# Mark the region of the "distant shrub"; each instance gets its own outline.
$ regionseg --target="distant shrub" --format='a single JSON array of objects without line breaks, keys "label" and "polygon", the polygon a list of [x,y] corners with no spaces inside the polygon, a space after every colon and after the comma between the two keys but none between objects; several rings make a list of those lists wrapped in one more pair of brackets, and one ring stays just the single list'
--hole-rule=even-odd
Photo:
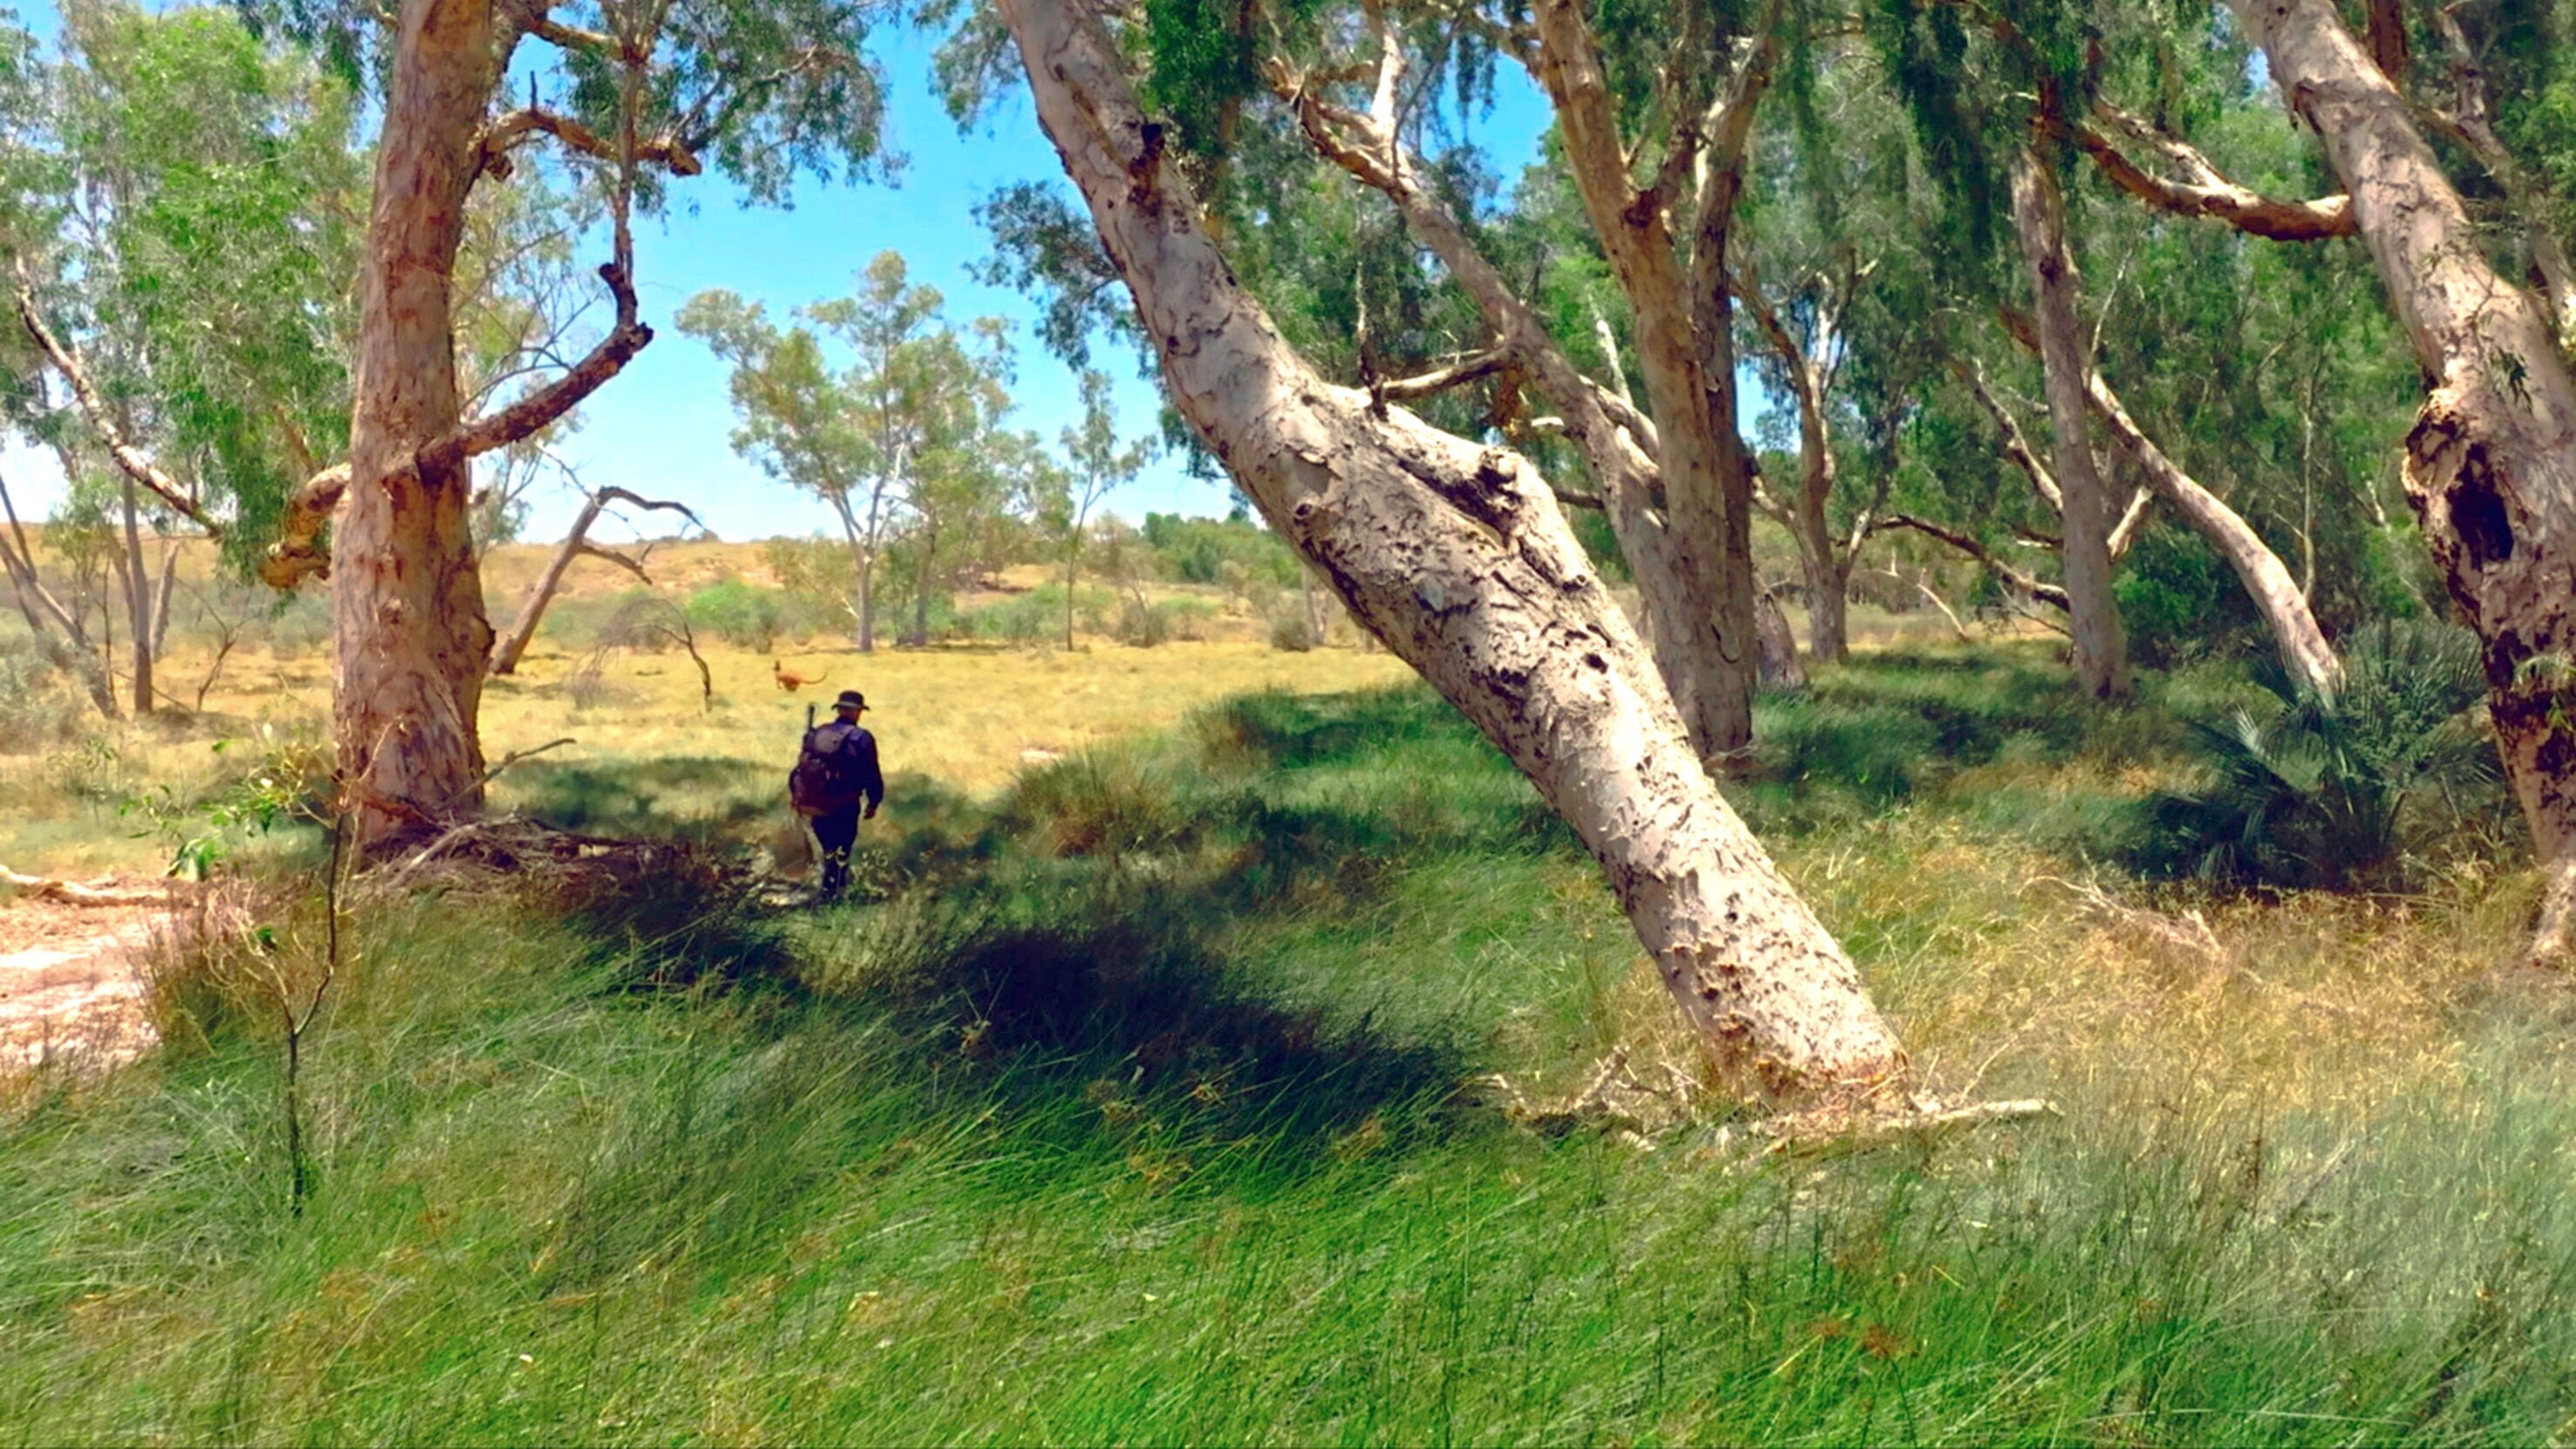
[{"label": "distant shrub", "polygon": [[786,613],[778,591],[762,589],[737,579],[727,579],[695,591],[684,608],[691,626],[715,635],[732,646],[758,652],[772,649],[786,625]]},{"label": "distant shrub", "polygon": [[1269,623],[1268,634],[1271,647],[1282,652],[1307,652],[1317,647],[1320,641],[1312,624],[1302,612],[1287,612],[1274,617]]},{"label": "distant shrub", "polygon": [[1156,568],[1164,577],[1185,583],[1224,584],[1237,590],[1254,578],[1266,579],[1275,584],[1294,584],[1297,565],[1286,544],[1262,525],[1247,518],[1207,519],[1149,512],[1139,533],[1154,556]]},{"label": "distant shrub", "polygon": [[38,654],[33,640],[19,638],[0,643],[0,753],[33,753],[76,737],[88,707],[76,682]]},{"label": "distant shrub", "polygon": [[2192,725],[2188,745],[2207,782],[2195,789],[2159,793],[2141,805],[2133,862],[2149,874],[2196,877],[2236,885],[2341,889],[2401,885],[2411,857],[2477,819],[2505,813],[2492,747],[2473,711],[2485,686],[2478,639],[2468,630],[2436,621],[2414,620],[2369,624],[2343,640],[2345,683],[2331,698],[2293,686],[2276,664],[2257,673],[2271,700]]}]

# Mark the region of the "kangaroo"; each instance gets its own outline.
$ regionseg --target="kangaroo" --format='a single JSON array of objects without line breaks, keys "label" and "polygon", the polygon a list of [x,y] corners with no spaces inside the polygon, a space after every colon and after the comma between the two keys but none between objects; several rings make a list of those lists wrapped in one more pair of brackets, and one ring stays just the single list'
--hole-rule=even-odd
[{"label": "kangaroo", "polygon": [[780,691],[793,694],[805,686],[823,683],[826,677],[821,674],[805,675],[787,669],[782,661],[773,659],[773,679]]}]

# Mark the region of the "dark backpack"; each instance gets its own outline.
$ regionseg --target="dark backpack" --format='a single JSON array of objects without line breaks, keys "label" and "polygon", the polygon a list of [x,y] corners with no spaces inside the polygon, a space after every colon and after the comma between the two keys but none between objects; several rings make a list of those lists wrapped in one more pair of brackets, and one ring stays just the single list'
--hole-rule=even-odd
[{"label": "dark backpack", "polygon": [[[856,805],[862,793],[846,747],[850,731],[836,723],[808,729],[803,738],[800,755],[787,781],[791,803],[798,813],[809,816],[829,814]],[[817,739],[831,731],[828,742]]]}]

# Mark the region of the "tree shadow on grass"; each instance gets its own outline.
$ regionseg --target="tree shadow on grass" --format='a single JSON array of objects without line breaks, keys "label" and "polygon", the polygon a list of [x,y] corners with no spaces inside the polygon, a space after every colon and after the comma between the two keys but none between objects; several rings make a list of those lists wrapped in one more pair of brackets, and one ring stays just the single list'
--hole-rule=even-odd
[{"label": "tree shadow on grass", "polygon": [[523,813],[561,829],[620,837],[686,841],[695,844],[743,843],[783,815],[783,768],[733,757],[679,756],[594,763],[531,763],[514,772],[509,783]]},{"label": "tree shadow on grass", "polygon": [[[674,1065],[655,1097],[588,1176],[561,1219],[567,1251],[547,1275],[549,1294],[606,1282],[646,1255],[673,1252],[722,1273],[777,1257],[829,1198],[846,1215],[848,1184],[906,1172],[926,1153],[946,1212],[1002,1210],[1010,1200],[1052,1201],[1070,1186],[1159,1197],[1270,1195],[1375,1153],[1395,1162],[1406,1145],[1499,1128],[1499,1119],[1458,1099],[1468,1060],[1455,1042],[1399,1039],[1372,1024],[1289,1007],[1235,979],[1194,902],[1104,888],[1093,894],[896,903],[824,914],[800,923],[734,918],[739,928],[796,958],[731,984],[696,1008],[728,1019]],[[621,950],[632,938],[618,929],[602,943]]]}]

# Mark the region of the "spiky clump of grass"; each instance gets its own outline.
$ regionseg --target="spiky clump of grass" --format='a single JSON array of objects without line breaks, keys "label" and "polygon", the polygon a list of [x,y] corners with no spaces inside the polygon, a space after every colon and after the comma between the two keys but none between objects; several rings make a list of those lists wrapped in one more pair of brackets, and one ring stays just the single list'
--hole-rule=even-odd
[{"label": "spiky clump of grass", "polygon": [[2215,720],[2192,721],[2187,743],[2205,779],[2194,787],[2157,793],[2142,804],[2138,860],[2147,871],[2240,886],[2341,889],[2393,888],[2410,882],[2412,864],[2468,823],[2501,807],[2493,747],[2474,711],[2485,685],[2477,637],[2468,630],[2434,621],[2385,621],[2368,624],[2343,641],[2344,681],[2332,694],[2294,685],[2276,665],[2256,672],[2272,699]]}]

